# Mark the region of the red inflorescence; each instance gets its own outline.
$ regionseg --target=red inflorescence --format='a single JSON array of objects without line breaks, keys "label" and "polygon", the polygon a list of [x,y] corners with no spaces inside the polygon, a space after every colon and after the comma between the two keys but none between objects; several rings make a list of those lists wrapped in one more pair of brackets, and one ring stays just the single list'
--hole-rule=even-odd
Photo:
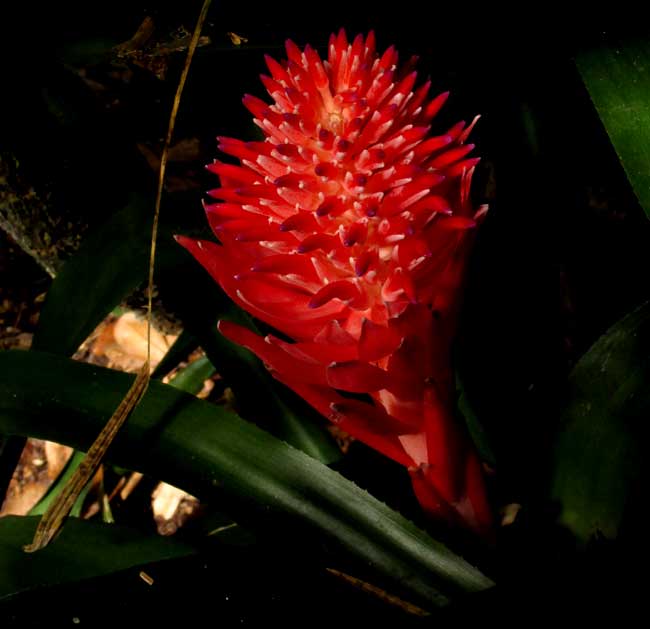
[{"label": "red inflorescence", "polygon": [[179,241],[196,257],[238,305],[292,339],[291,343],[270,334],[264,338],[232,323],[220,322],[220,332],[258,355],[275,376],[348,433],[407,467],[418,499],[426,511],[480,531],[489,528],[490,512],[485,497],[481,464],[464,430],[455,422],[450,346],[454,332],[462,276],[473,229],[487,208],[474,209],[468,195],[476,158],[468,156],[474,146],[465,142],[473,125],[460,122],[441,135],[431,135],[431,121],[447,99],[447,92],[428,100],[429,82],[417,87],[412,62],[399,70],[397,53],[392,46],[379,56],[373,33],[349,43],[343,31],[330,39],[327,62],[310,45],[301,50],[291,41],[286,44],[288,60],[282,63],[266,57],[270,75],[261,78],[274,103],[269,104],[249,94],[242,100],[265,135],[265,141],[249,142],[221,137],[219,148],[239,161],[239,166],[216,161],[207,168],[219,176],[221,187],[208,192],[217,202],[206,205],[208,219],[221,244],[179,237]]}]

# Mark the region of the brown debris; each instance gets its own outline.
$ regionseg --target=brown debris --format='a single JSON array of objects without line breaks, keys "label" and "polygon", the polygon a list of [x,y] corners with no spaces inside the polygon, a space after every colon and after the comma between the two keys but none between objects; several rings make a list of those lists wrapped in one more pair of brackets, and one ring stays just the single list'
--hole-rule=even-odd
[{"label": "brown debris", "polygon": [[335,425],[327,425],[326,428],[334,438],[338,446],[343,454],[347,453],[351,444],[355,441],[355,438]]},{"label": "brown debris", "polygon": [[0,350],[17,349],[28,349],[31,344],[32,334],[36,326],[44,295],[43,291],[49,282],[45,274],[35,263],[15,242],[12,238],[0,229]]},{"label": "brown debris", "polygon": [[199,501],[189,494],[166,483],[161,482],[157,486],[152,495],[152,507],[159,534],[164,535],[172,535],[195,513],[199,505]]},{"label": "brown debris", "polygon": [[[147,15],[131,39],[116,46],[113,50],[116,60],[121,60],[129,62],[152,73],[160,80],[165,80],[169,67],[169,58],[172,54],[186,51],[189,46],[192,34],[182,27],[167,37],[161,37],[157,42],[154,36],[155,26],[153,19]],[[207,46],[212,42],[208,36],[200,36],[198,46]]]},{"label": "brown debris", "polygon": [[150,586],[154,584],[154,580],[149,574],[144,571],[139,571],[139,576],[146,584]]},{"label": "brown debris", "polygon": [[233,45],[238,46],[249,42],[248,38],[245,37],[237,34],[233,32],[228,32],[227,31],[226,36],[228,36]]},{"label": "brown debris", "polygon": [[57,478],[72,454],[72,448],[58,444],[37,439],[28,439],[7,491],[7,496],[0,510],[0,516],[11,515],[26,515],[38,502],[45,494],[53,481]]},{"label": "brown debris", "polygon": [[[102,322],[82,345],[74,357],[79,360],[92,363],[127,372],[135,372],[142,366],[147,356],[147,331],[146,320],[133,312],[127,312],[119,316],[110,316]],[[152,328],[151,335],[151,365],[154,369],[177,337],[173,335],[165,335]]]}]

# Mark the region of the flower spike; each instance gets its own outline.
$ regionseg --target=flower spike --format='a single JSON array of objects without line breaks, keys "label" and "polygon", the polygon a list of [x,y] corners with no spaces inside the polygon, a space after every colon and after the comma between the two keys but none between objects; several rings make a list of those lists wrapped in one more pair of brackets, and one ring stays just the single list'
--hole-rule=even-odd
[{"label": "flower spike", "polygon": [[[220,244],[179,238],[238,305],[293,341],[289,342],[272,335],[262,338],[227,321],[220,324],[221,333],[257,354],[276,378],[294,390],[323,415],[356,438],[408,468],[416,495],[427,513],[484,533],[492,526],[480,461],[464,428],[455,419],[450,349],[455,330],[464,268],[473,235],[487,208],[474,208],[468,193],[477,158],[471,155],[475,146],[467,141],[478,117],[467,126],[463,121],[446,130],[434,127],[435,117],[448,98],[448,92],[429,98],[430,81],[418,84],[414,58],[401,68],[393,46],[378,54],[374,33],[349,40],[344,30],[330,37],[326,60],[313,48],[286,41],[286,62],[265,57],[270,76],[261,77],[271,102],[247,94],[242,100],[266,138],[260,143],[220,137],[219,148],[239,163],[214,162],[207,169],[219,177],[221,185],[207,194],[215,200],[204,207]],[[365,401],[350,398],[350,394],[363,394]]]}]

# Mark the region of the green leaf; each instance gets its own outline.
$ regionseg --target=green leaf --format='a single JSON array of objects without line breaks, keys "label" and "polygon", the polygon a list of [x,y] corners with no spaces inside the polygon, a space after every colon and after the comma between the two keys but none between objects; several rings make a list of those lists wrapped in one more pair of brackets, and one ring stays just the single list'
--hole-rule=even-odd
[{"label": "green leaf", "polygon": [[136,197],[128,206],[117,212],[105,223],[86,237],[78,251],[66,263],[55,279],[47,294],[32,343],[32,349],[71,356],[93,330],[115,306],[119,304],[145,278],[148,266],[147,241],[142,235],[148,231],[150,223],[148,206],[142,198]]},{"label": "green leaf", "polygon": [[184,329],[166,353],[151,375],[152,379],[160,379],[177,366],[182,361],[188,357],[190,353],[199,347],[199,341],[189,332]]},{"label": "green leaf", "polygon": [[640,203],[650,218],[650,43],[646,41],[637,41],[616,46],[593,49],[579,54],[576,59],[576,64],[589,93]]},{"label": "green leaf", "polygon": [[[257,359],[249,352],[229,342],[216,331],[216,323],[219,318],[233,318],[251,325],[250,320],[223,295],[219,288],[195,262],[173,239],[173,234],[187,230],[186,224],[194,215],[186,210],[180,218],[175,206],[165,208],[161,220],[156,262],[157,280],[167,292],[180,297],[175,304],[189,324],[183,343],[191,344],[190,333],[198,337],[213,364],[239,397],[240,403],[262,410],[270,420],[266,427],[280,437],[323,462],[332,463],[340,458],[341,452],[321,421],[310,419],[310,409],[304,408],[298,413],[277,395],[278,386]],[[135,197],[132,202],[87,236],[79,250],[64,266],[48,291],[31,349],[71,356],[97,325],[146,278],[148,268],[152,205],[140,197]],[[175,360],[183,346],[174,345],[166,364]]]},{"label": "green leaf", "polygon": [[4,501],[7,490],[13,477],[14,472],[19,461],[24,448],[26,444],[26,439],[18,437],[6,437],[0,433],[0,506]]},{"label": "green leaf", "polygon": [[[117,464],[146,473],[180,487],[209,502],[212,498],[243,517],[259,527],[291,544],[296,525],[317,543],[332,542],[427,604],[444,605],[454,593],[485,590],[494,584],[482,573],[394,511],[328,467],[224,409],[154,381],[109,451],[109,458]],[[26,434],[68,444],[85,450],[129,387],[132,376],[51,355],[32,352],[9,351],[0,353],[0,431],[9,434]]]},{"label": "green leaf", "polygon": [[[266,430],[324,463],[330,464],[342,458],[340,450],[324,425],[324,419],[288,390],[283,397],[279,392],[284,388],[271,376],[258,358],[248,350],[231,342],[217,331],[218,320],[228,320],[259,332],[249,315],[234,304],[207,273],[188,253],[182,250],[186,261],[172,272],[161,277],[160,290],[164,301],[181,319],[186,329],[195,336],[218,372],[234,392],[240,413],[248,419],[263,420],[261,424]],[[201,304],[200,308],[195,307],[198,299]]]},{"label": "green leaf", "polygon": [[[55,279],[47,294],[32,344],[32,349],[71,356],[97,325],[137,287],[146,280],[149,265],[150,243],[153,212],[153,198],[140,193],[133,193],[129,203],[87,234],[77,252],[68,260]],[[182,205],[182,201],[167,201],[160,220],[155,267],[156,273],[174,274],[174,270],[185,260],[185,253],[173,238],[173,234],[190,229],[193,224],[203,219],[200,203]]]},{"label": "green leaf", "polygon": [[[70,459],[65,466],[57,478],[49,488],[45,495],[41,498],[35,506],[30,509],[28,515],[43,515],[60,492],[65,486],[83,460],[86,455],[82,452],[74,452]],[[79,517],[81,514],[82,506],[90,487],[90,482],[76,500],[70,514],[75,517]]]},{"label": "green leaf", "polygon": [[617,535],[628,500],[632,494],[635,479],[639,476],[643,459],[644,443],[639,437],[650,411],[650,305],[647,303],[611,327],[577,363],[569,378],[568,404],[563,413],[554,454],[551,494],[561,505],[560,521],[570,529],[580,541],[586,541],[597,532],[611,538]]},{"label": "green leaf", "polygon": [[170,380],[169,385],[182,391],[193,394],[199,393],[203,387],[204,382],[214,374],[216,370],[208,358],[204,356],[194,361],[178,372],[174,378]]},{"label": "green leaf", "polygon": [[36,553],[26,554],[21,548],[31,541],[40,518],[7,516],[0,519],[0,600],[37,587],[77,581],[111,573],[153,562],[190,555],[195,552],[192,547],[169,537],[149,536],[123,527],[70,519],[57,539],[45,549]]}]

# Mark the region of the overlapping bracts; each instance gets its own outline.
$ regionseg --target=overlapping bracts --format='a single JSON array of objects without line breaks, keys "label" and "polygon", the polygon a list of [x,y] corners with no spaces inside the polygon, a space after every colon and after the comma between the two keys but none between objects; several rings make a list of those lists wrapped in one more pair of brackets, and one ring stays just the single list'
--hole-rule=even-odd
[{"label": "overlapping bracts", "polygon": [[258,143],[219,137],[220,150],[239,161],[238,165],[216,161],[207,168],[219,176],[220,187],[208,192],[214,202],[206,205],[207,217],[220,243],[179,238],[237,304],[293,341],[289,342],[271,334],[264,338],[231,323],[220,322],[221,333],[257,354],[274,375],[346,432],[409,468],[417,498],[428,512],[482,531],[490,522],[480,462],[465,432],[455,421],[450,346],[454,334],[463,272],[472,235],[486,208],[473,209],[468,192],[477,158],[469,156],[475,146],[466,142],[473,124],[458,123],[444,133],[432,132],[432,121],[448,97],[446,93],[429,100],[429,82],[417,87],[413,60],[399,68],[397,53],[392,47],[378,55],[373,33],[349,43],[343,31],[331,38],[326,62],[308,45],[303,50],[287,41],[287,60],[282,63],[266,57],[270,76],[261,77],[273,103],[248,95],[243,100],[266,138]]}]

